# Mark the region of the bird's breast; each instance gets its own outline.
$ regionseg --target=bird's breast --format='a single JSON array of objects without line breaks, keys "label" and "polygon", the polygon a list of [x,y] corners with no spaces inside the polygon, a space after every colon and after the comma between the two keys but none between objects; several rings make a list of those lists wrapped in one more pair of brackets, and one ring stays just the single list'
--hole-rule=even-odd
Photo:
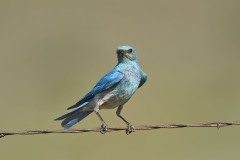
[{"label": "bird's breast", "polygon": [[137,89],[139,85],[141,77],[139,70],[135,67],[129,67],[122,71],[121,71],[124,75],[124,77],[122,79],[115,87],[111,88],[108,89],[100,94],[97,99],[98,99],[98,105],[100,109],[112,109],[117,107],[127,102],[135,92]]}]

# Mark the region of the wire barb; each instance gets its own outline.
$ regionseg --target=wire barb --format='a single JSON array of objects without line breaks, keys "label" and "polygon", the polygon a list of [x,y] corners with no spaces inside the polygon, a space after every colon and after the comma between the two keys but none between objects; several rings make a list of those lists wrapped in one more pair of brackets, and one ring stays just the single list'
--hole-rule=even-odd
[{"label": "wire barb", "polygon": [[2,138],[6,135],[2,133],[1,133],[0,136],[0,138]]},{"label": "wire barb", "polygon": [[[176,128],[197,127],[214,127],[218,129],[228,126],[236,126],[240,125],[240,121],[236,121],[234,122],[210,122],[202,123],[182,124],[175,124],[177,123],[158,125],[143,125],[135,126],[135,130],[150,130],[167,128],[170,129]],[[97,128],[86,128],[74,129],[70,129],[50,130],[34,130],[14,131],[0,131],[0,138],[2,138],[11,135],[34,135],[41,134],[60,133],[76,133],[95,132],[100,132],[101,130],[101,128]],[[108,130],[108,132],[119,131],[125,130],[128,128],[124,127],[109,127]]]}]

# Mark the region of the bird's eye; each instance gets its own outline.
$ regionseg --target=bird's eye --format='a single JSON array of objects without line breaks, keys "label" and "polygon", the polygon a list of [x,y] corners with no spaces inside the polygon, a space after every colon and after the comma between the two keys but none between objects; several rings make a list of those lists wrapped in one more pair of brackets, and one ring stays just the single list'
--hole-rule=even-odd
[{"label": "bird's eye", "polygon": [[128,51],[129,53],[133,53],[131,52],[134,50],[130,49]]}]

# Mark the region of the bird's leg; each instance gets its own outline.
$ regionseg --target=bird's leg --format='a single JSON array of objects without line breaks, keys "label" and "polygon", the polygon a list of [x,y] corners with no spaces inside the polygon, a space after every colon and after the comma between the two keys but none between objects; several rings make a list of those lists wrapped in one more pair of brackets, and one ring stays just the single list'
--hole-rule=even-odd
[{"label": "bird's leg", "polygon": [[127,135],[133,132],[135,132],[135,130],[134,126],[130,124],[127,120],[120,115],[121,111],[122,111],[123,105],[120,105],[117,110],[116,112],[117,116],[121,118],[127,125],[126,133]]},{"label": "bird's leg", "polygon": [[94,110],[94,111],[98,117],[101,121],[102,123],[100,133],[105,134],[107,132],[108,128],[108,126],[105,122],[101,116],[98,111]]}]

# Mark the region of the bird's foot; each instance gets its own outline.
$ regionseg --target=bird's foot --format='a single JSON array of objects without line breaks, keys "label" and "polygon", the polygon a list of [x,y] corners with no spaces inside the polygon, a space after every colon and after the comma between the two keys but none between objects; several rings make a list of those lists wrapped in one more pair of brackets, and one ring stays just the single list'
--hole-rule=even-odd
[{"label": "bird's foot", "polygon": [[129,135],[130,133],[135,132],[135,127],[133,125],[129,124],[127,124],[126,134]]},{"label": "bird's foot", "polygon": [[103,123],[100,128],[100,132],[101,134],[105,134],[108,130],[108,125],[105,123]]}]

